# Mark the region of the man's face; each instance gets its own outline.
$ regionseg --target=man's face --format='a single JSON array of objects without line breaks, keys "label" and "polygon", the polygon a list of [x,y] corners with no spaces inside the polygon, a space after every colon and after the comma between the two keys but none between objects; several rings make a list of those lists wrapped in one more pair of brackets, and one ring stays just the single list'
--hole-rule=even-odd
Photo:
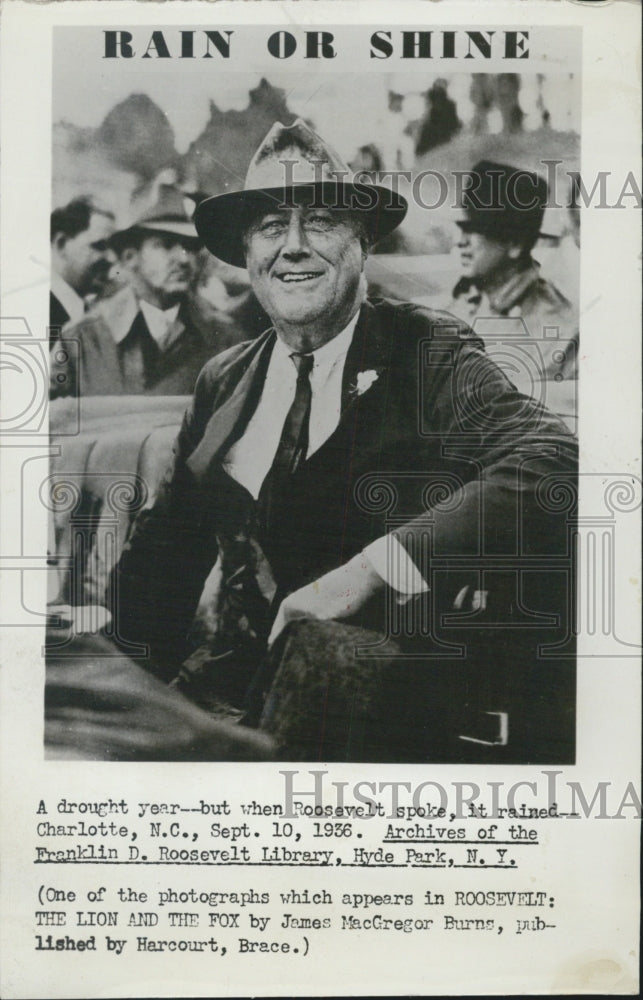
[{"label": "man's face", "polygon": [[114,224],[111,218],[100,213],[92,213],[89,227],[75,236],[59,240],[58,247],[61,266],[61,275],[76,292],[82,296],[101,290],[110,268],[110,255],[107,242],[114,230]]},{"label": "man's face", "polygon": [[256,219],[246,234],[246,263],[254,292],[275,325],[295,329],[314,328],[322,321],[332,336],[339,332],[351,318],[360,299],[361,279],[366,255],[355,223],[346,211],[297,207],[267,212]]},{"label": "man's face", "polygon": [[482,283],[488,278],[500,271],[513,257],[512,246],[510,242],[491,237],[478,232],[468,232],[461,228],[457,245],[460,251],[461,267],[464,275]]},{"label": "man's face", "polygon": [[173,305],[187,293],[195,273],[195,252],[178,236],[172,234],[161,233],[146,236],[137,250],[130,249],[125,252],[128,266],[134,280],[135,289],[141,298],[164,309]]}]

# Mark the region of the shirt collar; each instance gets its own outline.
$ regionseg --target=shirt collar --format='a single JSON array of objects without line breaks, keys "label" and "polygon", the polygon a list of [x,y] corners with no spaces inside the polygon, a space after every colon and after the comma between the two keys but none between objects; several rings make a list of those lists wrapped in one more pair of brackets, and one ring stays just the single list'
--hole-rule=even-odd
[{"label": "shirt collar", "polygon": [[487,294],[486,300],[476,283],[474,279],[464,276],[459,279],[452,292],[453,297],[465,296],[468,302],[473,306],[480,306],[483,301],[487,301],[491,309],[500,315],[508,312],[539,279],[539,265],[532,257],[529,262],[512,273],[507,280]]},{"label": "shirt collar", "polygon": [[114,341],[118,345],[123,341],[129,332],[139,310],[138,301],[132,289],[127,286],[110,298],[103,301],[100,305],[100,311],[107,324]]},{"label": "shirt collar", "polygon": [[83,299],[77,293],[57,272],[52,271],[51,278],[51,291],[65,309],[69,315],[71,322],[76,322],[83,318],[85,308]]},{"label": "shirt collar", "polygon": [[161,310],[142,300],[138,299],[132,289],[128,286],[100,304],[100,310],[116,345],[120,344],[128,334],[139,311],[142,312],[151,335],[162,350],[169,346],[168,333],[174,329],[179,330],[176,321],[179,309],[177,305],[166,311]]},{"label": "shirt collar", "polygon": [[498,288],[494,289],[489,295],[489,302],[493,310],[501,315],[508,312],[516,302],[520,301],[527,291],[539,279],[539,265],[532,258],[529,263],[511,275],[507,281]]},{"label": "shirt collar", "polygon": [[[325,344],[313,351],[313,371],[330,371],[333,366],[346,355],[349,349],[360,312],[359,308],[347,325],[340,333]],[[291,364],[290,356],[294,351],[277,335],[275,347],[275,351],[280,358],[285,359]]]},{"label": "shirt collar", "polygon": [[169,333],[178,316],[179,307],[178,303],[173,306],[169,309],[163,310],[142,299],[140,301],[140,308],[144,316],[149,332],[162,351],[167,345]]}]

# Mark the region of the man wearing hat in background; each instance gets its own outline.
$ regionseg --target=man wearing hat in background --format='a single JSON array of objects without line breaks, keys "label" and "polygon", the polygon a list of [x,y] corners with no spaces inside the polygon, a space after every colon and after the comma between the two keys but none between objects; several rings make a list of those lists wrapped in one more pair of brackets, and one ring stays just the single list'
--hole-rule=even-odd
[{"label": "man wearing hat in background", "polygon": [[468,175],[463,193],[461,214],[457,222],[460,232],[458,244],[463,274],[453,289],[453,298],[446,308],[471,325],[486,340],[486,332],[500,340],[506,331],[502,324],[485,322],[496,317],[522,319],[521,330],[538,345],[541,374],[544,379],[576,378],[576,328],[571,303],[554,285],[541,276],[539,264],[532,258],[532,251],[539,237],[548,196],[547,182],[535,173],[492,161],[480,161]]},{"label": "man wearing hat in background", "polygon": [[[516,726],[511,754],[520,756],[520,737],[547,745],[553,726],[569,759],[570,729],[558,732],[561,713],[549,664],[534,678],[514,640],[534,637],[514,630],[500,663],[488,635],[495,616],[482,622],[487,661],[467,659],[473,673],[430,659],[443,611],[480,615],[511,582],[481,581],[479,553],[515,556],[518,539],[527,556],[556,552],[566,539],[565,512],[548,508],[536,496],[542,479],[574,476],[575,441],[559,420],[518,392],[486,356],[478,340],[451,316],[406,304],[367,300],[364,266],[370,245],[403,221],[406,201],[385,188],[348,183],[345,165],[300,119],[290,127],[275,124],[250,163],[244,190],[208,199],[198,206],[194,222],[208,250],[230,264],[247,267],[254,292],[274,324],[262,337],[213,357],[201,374],[177,441],[174,463],[153,507],[142,512],[113,577],[109,597],[118,641],[150,643],[149,669],[208,709],[221,714],[225,705],[272,734],[286,759],[407,760],[457,759],[458,725],[452,713],[463,709],[467,684],[479,709],[478,669],[484,687],[497,682],[522,704],[546,702],[536,724]],[[506,598],[507,607],[530,607],[528,626],[557,589],[540,575]],[[391,616],[406,616],[397,639],[391,639]],[[473,739],[466,752],[494,741]]]},{"label": "man wearing hat in background", "polygon": [[191,394],[197,375],[214,350],[210,340],[197,325],[187,300],[195,272],[195,255],[200,243],[195,229],[185,209],[183,193],[168,185],[161,187],[158,201],[127,228],[113,234],[108,242],[117,259],[113,267],[118,283],[126,285],[111,297],[100,301],[90,315],[66,329],[60,343],[52,354],[50,388],[52,398],[61,396],[128,395],[132,394],[175,395]]}]

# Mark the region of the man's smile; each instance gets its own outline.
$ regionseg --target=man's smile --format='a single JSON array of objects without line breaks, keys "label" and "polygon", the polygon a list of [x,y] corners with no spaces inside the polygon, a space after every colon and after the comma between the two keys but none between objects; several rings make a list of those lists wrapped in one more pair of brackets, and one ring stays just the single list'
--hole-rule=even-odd
[{"label": "man's smile", "polygon": [[288,271],[277,273],[276,276],[282,283],[300,283],[314,280],[322,276],[323,271],[317,270],[295,271]]},{"label": "man's smile", "polygon": [[357,310],[363,297],[362,278],[365,256],[360,227],[355,219],[343,213],[300,206],[282,210],[264,212],[255,219],[247,230],[245,248],[247,270],[256,297],[272,321],[278,333],[295,349],[308,351],[327,342],[340,332]]}]

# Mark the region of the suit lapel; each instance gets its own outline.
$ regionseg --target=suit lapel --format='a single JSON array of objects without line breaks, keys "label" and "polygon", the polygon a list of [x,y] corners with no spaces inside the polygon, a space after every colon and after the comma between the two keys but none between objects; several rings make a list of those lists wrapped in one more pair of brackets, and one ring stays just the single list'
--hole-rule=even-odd
[{"label": "suit lapel", "polygon": [[365,442],[378,441],[379,429],[385,413],[389,389],[390,365],[389,361],[390,339],[385,336],[377,311],[368,303],[364,303],[347,356],[342,381],[342,409],[338,425],[324,444],[310,456],[305,465],[310,471],[329,461],[333,466],[337,465],[339,454],[355,455],[355,442],[359,440]]},{"label": "suit lapel", "polygon": [[[385,336],[378,312],[367,301],[362,307],[346,360],[342,383],[342,412],[338,426],[326,443],[311,458],[321,454],[336,441],[337,436],[348,432],[352,440],[360,427],[367,427],[381,415],[388,390],[388,371],[390,362],[391,336]],[[186,463],[196,477],[202,477],[212,465],[243,433],[260,397],[274,343],[274,331],[269,331],[253,343],[226,373],[220,385],[216,406],[199,444]],[[360,373],[367,375],[373,372],[378,375],[362,393],[358,391]]]},{"label": "suit lapel", "polygon": [[[389,346],[384,337],[379,318],[372,305],[367,302],[361,307],[360,315],[350,347],[347,355],[342,384],[342,416],[347,409],[352,409],[366,391],[371,394],[377,389],[381,390],[382,386],[386,381],[386,374],[389,364]],[[370,383],[369,388],[362,391],[360,384],[360,375],[365,376]]]},{"label": "suit lapel", "polygon": [[226,373],[220,385],[216,407],[206,426],[202,439],[187,461],[188,466],[195,476],[202,477],[220,455],[240,437],[257,405],[260,397],[274,343],[274,332],[269,332],[251,344],[247,350]]}]

